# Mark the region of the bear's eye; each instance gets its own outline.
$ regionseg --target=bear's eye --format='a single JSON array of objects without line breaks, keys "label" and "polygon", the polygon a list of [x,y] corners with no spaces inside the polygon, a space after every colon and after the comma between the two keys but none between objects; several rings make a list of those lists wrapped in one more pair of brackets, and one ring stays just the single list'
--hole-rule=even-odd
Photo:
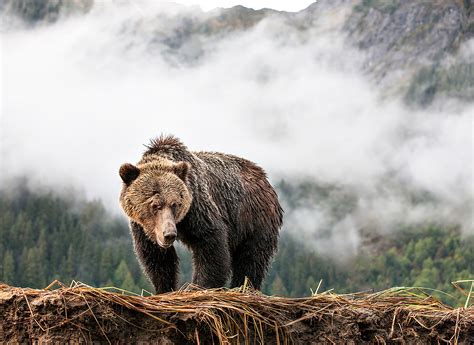
[{"label": "bear's eye", "polygon": [[178,207],[178,204],[176,202],[172,202],[170,206],[174,215],[176,215]]},{"label": "bear's eye", "polygon": [[162,204],[156,202],[152,202],[154,203],[151,203],[150,208],[152,212],[152,213],[156,213],[160,210],[162,209]]}]

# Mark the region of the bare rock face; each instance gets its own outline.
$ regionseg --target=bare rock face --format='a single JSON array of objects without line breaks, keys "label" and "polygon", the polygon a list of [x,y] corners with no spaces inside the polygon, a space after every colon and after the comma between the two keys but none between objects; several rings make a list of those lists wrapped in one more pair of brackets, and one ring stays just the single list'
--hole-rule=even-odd
[{"label": "bare rock face", "polygon": [[383,95],[402,95],[408,104],[423,106],[428,106],[437,98],[453,98],[464,101],[474,100],[474,60],[470,40],[474,35],[474,7],[470,1],[448,0],[429,1],[393,0],[339,0],[334,2],[319,1],[302,12],[306,15],[304,22],[310,27],[315,24],[315,18],[323,18],[336,11],[351,8],[338,30],[345,36],[348,43],[361,51],[365,56],[362,69],[380,88]]},{"label": "bare rock face", "polygon": [[[302,11],[295,13],[282,12],[269,9],[255,10],[241,6],[204,12],[197,7],[193,8],[176,5],[179,10],[171,13],[145,13],[142,17],[124,22],[116,31],[121,40],[128,36],[128,47],[139,41],[146,41],[150,54],[159,54],[171,65],[194,65],[213,51],[216,44],[232,35],[251,30],[264,20],[276,20],[285,26],[278,35],[283,37],[288,36],[288,46],[295,35],[311,45],[311,37],[331,32],[343,36],[348,45],[360,51],[364,57],[361,69],[378,87],[382,96],[402,96],[407,104],[425,107],[448,98],[468,103],[474,99],[474,46],[471,39],[474,35],[474,7],[471,0],[319,0]],[[72,14],[86,14],[96,7],[105,5],[93,0],[6,0],[0,8],[1,12],[19,17],[31,25],[38,23],[50,23]],[[119,1],[108,5],[113,6],[125,6],[128,1]]]},{"label": "bare rock face", "polygon": [[88,12],[93,6],[93,0],[14,0],[4,0],[2,5],[0,5],[0,11],[17,16],[21,18],[26,22],[32,24],[39,22],[47,22],[51,23],[57,21],[62,16],[67,16],[73,14],[83,14]]},{"label": "bare rock face", "polygon": [[[354,7],[354,11],[345,24],[349,40],[368,54],[364,68],[386,88],[395,90],[401,86],[408,102],[429,105],[437,93],[443,93],[453,97],[465,99],[472,95],[472,81],[474,77],[472,66],[464,61],[448,62],[450,58],[456,55],[460,47],[473,33],[472,7],[469,1],[446,0],[432,1],[377,1],[364,1]],[[451,69],[461,69],[466,73],[465,78],[460,76],[458,80],[447,80],[444,76]],[[457,82],[469,82],[465,92],[454,91]]]}]

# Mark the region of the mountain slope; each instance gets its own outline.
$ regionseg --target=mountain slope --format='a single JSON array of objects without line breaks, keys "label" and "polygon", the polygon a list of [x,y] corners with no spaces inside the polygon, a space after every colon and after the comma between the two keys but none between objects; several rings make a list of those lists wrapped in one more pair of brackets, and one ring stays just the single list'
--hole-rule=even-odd
[{"label": "mountain slope", "polygon": [[[255,10],[239,6],[227,9],[219,9],[205,13],[196,8],[189,8],[176,5],[170,13],[166,11],[154,14],[146,8],[142,10],[143,16],[123,25],[122,32],[147,40],[150,51],[160,45],[167,48],[158,50],[166,56],[171,64],[194,64],[211,51],[213,41],[222,40],[229,35],[250,30],[266,19],[283,21],[289,30],[296,30],[303,41],[311,41],[311,37],[332,32],[340,33],[349,45],[358,49],[365,54],[361,68],[383,90],[382,95],[402,95],[407,103],[422,106],[428,106],[438,99],[440,104],[446,97],[468,102],[474,99],[474,80],[473,47],[469,40],[474,34],[474,14],[472,2],[468,0],[409,1],[405,0],[322,0],[297,13],[280,12],[268,9]],[[46,22],[53,22],[72,13],[81,14],[101,8],[103,4],[93,4],[91,0],[83,0],[75,2],[56,0],[43,0],[32,3],[26,0],[7,0],[3,6],[3,13],[21,17],[31,25]],[[280,35],[290,35],[287,31]]]}]

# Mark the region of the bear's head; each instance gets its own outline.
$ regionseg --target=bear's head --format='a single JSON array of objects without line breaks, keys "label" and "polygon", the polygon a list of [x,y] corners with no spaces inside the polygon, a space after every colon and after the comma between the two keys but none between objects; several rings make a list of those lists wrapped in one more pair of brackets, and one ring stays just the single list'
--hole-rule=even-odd
[{"label": "bear's head", "polygon": [[188,212],[192,202],[192,195],[187,187],[186,182],[190,166],[187,162],[176,163],[166,160],[159,160],[142,164],[134,165],[126,163],[121,166],[119,171],[123,184],[120,199],[120,203],[124,211],[131,220],[141,225],[147,237],[162,247],[167,248],[172,245],[177,236],[176,224],[180,222]]}]

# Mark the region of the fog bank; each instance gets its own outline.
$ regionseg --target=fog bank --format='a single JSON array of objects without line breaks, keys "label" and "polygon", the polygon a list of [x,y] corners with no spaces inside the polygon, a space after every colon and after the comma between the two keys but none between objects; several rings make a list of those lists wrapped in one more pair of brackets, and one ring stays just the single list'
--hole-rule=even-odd
[{"label": "fog bank", "polygon": [[[181,49],[186,56],[204,56],[198,60],[184,63],[180,57],[168,54],[169,48],[152,39],[183,24],[182,14],[204,15],[195,8],[153,6],[144,11],[129,6],[103,6],[93,9],[87,16],[63,20],[53,25],[31,29],[2,29],[2,60],[1,177],[30,174],[46,185],[82,185],[88,196],[102,198],[110,210],[118,211],[118,195],[120,188],[118,169],[123,162],[137,162],[148,140],[163,133],[177,135],[191,150],[210,150],[230,153],[251,159],[266,169],[274,183],[283,179],[292,183],[308,179],[349,190],[354,199],[352,208],[341,216],[328,211],[329,205],[308,199],[295,208],[286,210],[285,228],[296,233],[304,232],[321,250],[337,245],[349,253],[358,248],[359,229],[371,226],[382,232],[394,230],[400,222],[411,223],[437,222],[459,224],[465,233],[473,234],[473,104],[468,104],[419,110],[407,109],[399,99],[381,99],[377,87],[360,72],[363,53],[347,45],[341,33],[331,29],[331,23],[322,20],[310,33],[302,34],[278,18],[265,19],[254,28],[229,34],[224,39],[203,35]],[[320,232],[329,229],[331,234],[325,241],[321,240]],[[472,49],[468,47],[462,50],[463,55],[474,56]],[[414,200],[413,195],[426,195],[426,202]]]}]

